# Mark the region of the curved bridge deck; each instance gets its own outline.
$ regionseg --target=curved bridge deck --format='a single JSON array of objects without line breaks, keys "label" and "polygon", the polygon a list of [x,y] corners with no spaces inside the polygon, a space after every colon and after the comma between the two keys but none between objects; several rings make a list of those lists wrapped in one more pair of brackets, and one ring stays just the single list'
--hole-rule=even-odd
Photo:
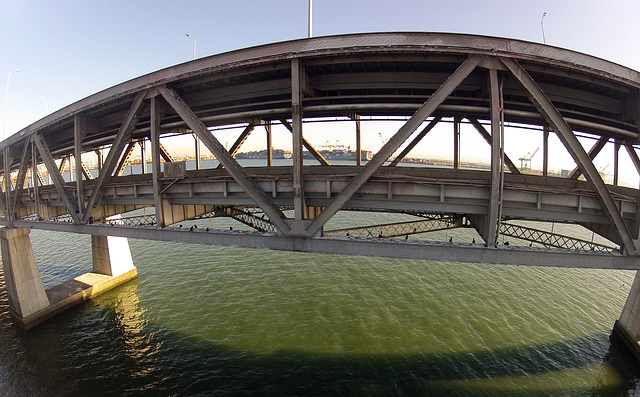
[{"label": "curved bridge deck", "polygon": [[[640,269],[637,248],[639,224],[639,190],[617,186],[620,174],[619,155],[626,152],[639,171],[640,73],[603,60],[559,48],[514,40],[456,34],[390,33],[327,37],[273,44],[212,56],[151,73],[97,93],[40,120],[0,144],[3,192],[0,224],[71,232],[315,252],[496,263]],[[476,244],[446,244],[379,238],[389,236],[377,224],[371,239],[328,233],[327,222],[341,210],[403,213],[451,220],[447,227],[473,227],[480,236]],[[351,165],[335,165],[320,148],[326,137],[303,132],[306,122],[323,119],[352,123],[355,145]],[[598,251],[591,245],[558,242],[563,238],[507,227],[505,222],[525,220],[578,224],[609,240],[611,249]],[[443,124],[452,125],[453,155],[448,169],[402,164],[425,136]],[[526,157],[519,167],[504,151],[504,128],[523,134],[539,134],[542,145],[543,168],[540,175],[529,174]],[[229,216],[241,219],[246,210],[262,216],[255,232],[179,230],[170,225],[204,216]],[[462,123],[473,127],[489,147],[486,170],[464,170],[460,151]],[[371,158],[364,149],[374,137],[362,135],[361,123],[388,119],[403,120],[398,129]],[[563,178],[550,175],[549,138],[554,134],[578,166]],[[236,159],[248,137],[258,131],[265,134],[264,167],[246,167]],[[272,128],[278,126],[291,135],[291,159],[288,166],[273,166]],[[614,147],[613,185],[606,185],[593,161],[607,144]],[[173,146],[179,136],[194,143],[196,170],[186,170],[186,162],[174,160],[178,150]],[[504,247],[496,243],[501,232],[550,247],[571,246],[573,250],[532,247]],[[136,224],[110,222],[108,218],[144,208],[155,215]],[[141,174],[122,176],[136,150],[148,161]],[[216,158],[215,168],[201,166],[201,144]],[[221,135],[225,130],[238,130],[231,145],[223,145]],[[88,162],[97,162],[97,170],[88,169]],[[584,148],[585,136],[593,145]],[[326,121],[327,130],[338,128]]]}]

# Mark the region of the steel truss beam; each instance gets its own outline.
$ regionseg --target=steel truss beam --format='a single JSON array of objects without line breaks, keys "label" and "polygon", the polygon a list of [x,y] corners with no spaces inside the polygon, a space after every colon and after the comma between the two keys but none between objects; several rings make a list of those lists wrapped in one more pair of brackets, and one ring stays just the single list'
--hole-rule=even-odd
[{"label": "steel truss beam", "polygon": [[332,218],[357,191],[389,158],[410,136],[447,98],[477,66],[484,59],[479,56],[472,56],[465,60],[462,64],[433,94],[380,150],[345,187],[307,228],[307,236],[312,236],[317,234],[328,220]]},{"label": "steel truss beam", "polygon": [[[589,151],[588,155],[592,162],[604,147],[608,141],[609,137],[601,137],[594,145]],[[580,167],[576,166],[568,176],[569,179],[577,180],[582,174]]]},{"label": "steel truss beam", "polygon": [[[256,126],[256,124],[250,123],[249,123],[237,139],[233,144],[229,150],[230,155],[234,158],[240,148],[244,143]],[[223,166],[220,163],[219,167]]]},{"label": "steel truss beam", "polygon": [[[253,131],[258,124],[253,123],[249,123],[238,137],[234,143],[229,150],[230,155],[235,158],[238,151]],[[217,168],[221,168],[224,166],[220,163]],[[266,122],[265,124],[264,124],[267,129]]]},{"label": "steel truss beam", "polygon": [[49,150],[44,138],[38,133],[33,135],[33,141],[36,145],[55,187],[69,214],[75,223],[80,223],[81,221],[78,211],[78,207],[76,202],[70,198],[64,188],[65,182],[55,163],[55,161]]},{"label": "steel truss beam", "polygon": [[158,144],[159,148],[159,152],[162,157],[165,161],[166,162],[172,162],[174,161],[173,157],[169,154],[165,147],[160,143]]},{"label": "steel truss beam", "polygon": [[16,184],[13,196],[10,203],[9,212],[12,220],[15,213],[16,204],[18,199],[18,195],[20,194],[24,187],[25,180],[29,163],[28,161],[29,151],[29,142],[25,141],[22,152],[18,174],[16,180]]},{"label": "steel truss beam", "polygon": [[[492,145],[492,137],[484,127],[477,119],[466,117],[466,118],[474,127],[477,131],[489,145]],[[506,153],[505,154],[505,164],[511,173],[516,174],[522,174]]]},{"label": "steel truss beam", "polygon": [[116,169],[114,173],[118,177],[123,175],[125,169],[129,162],[131,156],[136,145],[136,142],[128,142],[127,146]]},{"label": "steel truss beam", "polygon": [[141,105],[149,90],[145,90],[138,93],[131,106],[120,127],[97,178],[91,195],[87,203],[86,211],[82,220],[82,224],[87,222],[92,209],[98,202],[103,193],[105,183],[111,178],[113,171],[125,145],[129,140],[137,122],[140,118],[143,106]]},{"label": "steel truss beam", "polygon": [[514,59],[501,58],[501,62],[506,66],[524,90],[531,101],[544,117],[554,130],[558,132],[558,136],[578,166],[582,169],[587,181],[597,193],[605,212],[611,220],[621,239],[626,252],[632,255],[636,253],[636,248],[630,233],[624,222],[610,193],[599,174],[591,159],[582,146],[567,123],[559,112],[541,89],[525,70]]},{"label": "steel truss beam", "polygon": [[196,133],[200,139],[205,145],[223,165],[227,171],[245,191],[256,203],[277,227],[280,233],[286,234],[291,230],[285,221],[285,216],[259,186],[245,174],[243,169],[224,147],[211,133],[203,123],[180,97],[176,92],[164,86],[159,86],[158,89],[160,93],[167,102],[178,114],[194,133]]},{"label": "steel truss beam", "polygon": [[419,142],[440,122],[441,118],[440,116],[435,116],[432,120],[415,138],[411,143],[406,146],[403,150],[387,167],[394,167],[398,165]]},{"label": "steel truss beam", "polygon": [[[315,149],[306,139],[307,138],[302,137],[302,144],[317,161],[322,165],[330,165],[330,163],[326,160],[322,154]],[[285,119],[280,119],[280,122],[293,134],[293,126]]]}]

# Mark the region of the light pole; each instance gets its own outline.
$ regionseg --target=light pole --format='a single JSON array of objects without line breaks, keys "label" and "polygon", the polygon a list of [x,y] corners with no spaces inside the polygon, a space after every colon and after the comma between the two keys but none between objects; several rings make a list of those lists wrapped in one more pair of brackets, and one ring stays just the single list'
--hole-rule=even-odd
[{"label": "light pole", "polygon": [[16,72],[20,72],[20,68],[9,71],[7,79],[6,89],[5,96],[4,112],[3,123],[3,129],[2,138],[4,141],[5,137],[6,124],[7,112],[7,106],[9,89],[9,85],[11,73]]},{"label": "light pole", "polygon": [[311,38],[312,36],[312,0],[309,0],[308,9],[308,38]]},{"label": "light pole", "polygon": [[196,41],[194,37],[191,34],[187,33],[186,32],[186,36],[192,39],[193,41],[193,60],[195,60],[196,56]]},{"label": "light pole", "polygon": [[546,41],[544,27],[543,23],[544,21],[544,17],[547,16],[547,12],[544,12],[541,19],[541,27],[543,39],[543,44],[546,44]]}]

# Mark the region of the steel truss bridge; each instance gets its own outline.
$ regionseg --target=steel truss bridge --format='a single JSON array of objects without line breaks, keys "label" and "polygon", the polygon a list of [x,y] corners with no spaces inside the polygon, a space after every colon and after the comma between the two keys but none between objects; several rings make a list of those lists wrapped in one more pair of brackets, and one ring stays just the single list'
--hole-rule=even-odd
[{"label": "steel truss bridge", "polygon": [[[28,228],[195,243],[324,253],[509,264],[638,269],[639,190],[619,186],[619,151],[626,151],[639,171],[640,73],[601,59],[567,50],[518,40],[456,34],[408,33],[382,33],[323,37],[272,44],[220,54],[157,71],[96,93],[32,124],[0,144],[2,190],[0,224],[10,228]],[[350,165],[335,165],[314,144],[326,140],[304,132],[305,121],[324,119],[349,120],[353,125],[357,153],[362,152],[361,122],[389,117],[403,120],[403,124],[368,162],[357,155]],[[453,158],[450,167],[420,167],[401,162],[437,124],[453,125]],[[521,127],[521,134],[541,134],[543,164],[541,176],[523,172],[504,152],[504,126]],[[415,216],[412,221],[330,231],[326,223],[342,210],[403,213]],[[490,167],[485,170],[463,169],[460,153],[460,123],[470,123],[490,148]],[[482,241],[464,244],[451,244],[391,238],[461,226],[475,228]],[[606,246],[517,224],[523,220],[577,224],[612,242]],[[254,232],[173,227],[181,221],[210,216],[233,217],[255,228]],[[263,167],[243,167],[236,158],[249,134],[265,132],[267,156]],[[556,135],[578,166],[565,177],[552,176],[549,170],[549,135]],[[271,128],[276,123],[291,131],[292,165],[273,165]],[[168,138],[180,134],[194,138],[197,169],[187,171],[184,162],[176,161]],[[593,161],[607,143],[614,145],[613,184],[605,184]],[[122,176],[136,149],[151,151],[151,160],[140,174]],[[242,131],[230,148],[225,148],[218,132],[231,126],[241,126]],[[209,169],[200,164],[200,143],[214,155],[220,165]],[[533,246],[505,246],[498,243],[501,234],[537,243]],[[98,158],[98,170],[87,168],[88,158]],[[583,147],[578,136],[592,137],[590,147]],[[302,161],[306,153],[315,159],[314,166]],[[142,209],[146,214],[133,216],[130,212]],[[64,181],[67,166],[72,181]]]}]

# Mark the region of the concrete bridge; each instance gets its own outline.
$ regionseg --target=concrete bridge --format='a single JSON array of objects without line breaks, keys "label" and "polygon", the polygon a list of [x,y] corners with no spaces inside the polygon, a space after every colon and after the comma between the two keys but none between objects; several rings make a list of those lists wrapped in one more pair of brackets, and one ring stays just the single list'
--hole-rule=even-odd
[{"label": "concrete bridge", "polygon": [[[266,45],[212,56],[154,72],[94,94],[40,120],[0,143],[3,198],[0,202],[3,260],[12,316],[28,328],[99,291],[136,276],[125,241],[113,238],[122,237],[322,253],[523,265],[640,269],[639,236],[639,189],[620,186],[620,152],[626,152],[639,173],[637,147],[640,142],[640,76],[638,72],[598,58],[558,48],[516,40],[456,34],[406,33],[380,33],[313,38]],[[32,228],[93,235],[94,271],[87,275],[100,281],[74,280],[52,292],[43,289],[27,235]],[[329,132],[336,124],[327,120],[350,121],[355,143],[352,162],[335,165],[318,147],[327,139],[304,132],[306,123],[320,120]],[[413,148],[441,123],[452,127],[453,157],[446,167],[423,167],[405,161]],[[504,128],[541,136],[543,168],[539,174],[530,173],[530,156],[518,164],[504,152]],[[329,231],[327,222],[342,210],[411,214],[411,221]],[[461,126],[471,126],[486,142],[490,154],[485,169],[468,169],[460,155]],[[370,160],[363,155],[362,123],[392,118],[403,123]],[[391,238],[457,227],[474,227],[480,238],[472,244],[449,244]],[[640,331],[638,312],[640,283],[637,278],[616,328],[636,349]],[[608,245],[524,226],[518,220],[575,224],[607,239]],[[254,232],[173,227],[178,223],[202,217],[232,217],[255,228]],[[265,133],[264,167],[243,167],[236,157],[250,134]],[[285,166],[276,166],[273,159],[272,128],[277,125],[290,130],[292,159]],[[550,170],[550,138],[555,135],[578,166],[561,177]],[[606,185],[593,161],[605,146],[614,148],[613,183]],[[176,161],[171,143],[179,136],[194,141],[195,169],[188,169],[186,161]],[[138,173],[122,176],[137,149],[144,160]],[[501,233],[533,243],[517,247],[498,244]],[[231,128],[239,128],[235,143],[225,148],[219,134]],[[202,144],[217,159],[214,167],[204,167],[200,151]],[[87,167],[95,159],[97,169]]]}]

